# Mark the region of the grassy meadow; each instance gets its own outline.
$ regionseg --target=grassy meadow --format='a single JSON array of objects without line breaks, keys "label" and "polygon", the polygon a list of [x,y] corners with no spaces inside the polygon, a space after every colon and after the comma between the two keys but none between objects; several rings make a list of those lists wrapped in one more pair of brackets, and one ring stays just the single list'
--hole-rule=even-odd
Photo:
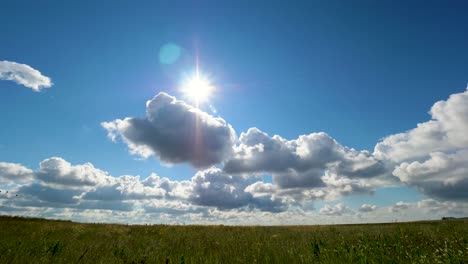
[{"label": "grassy meadow", "polygon": [[0,263],[234,263],[468,263],[468,220],[381,224],[305,226],[251,226],[247,227],[235,226],[189,226],[151,225],[85,224],[64,221],[11,217],[0,217]]}]

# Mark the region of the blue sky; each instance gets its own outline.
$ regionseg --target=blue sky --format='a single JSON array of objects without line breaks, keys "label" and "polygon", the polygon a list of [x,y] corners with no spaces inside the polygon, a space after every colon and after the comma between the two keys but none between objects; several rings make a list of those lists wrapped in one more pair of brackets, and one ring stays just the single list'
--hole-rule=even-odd
[{"label": "blue sky", "polygon": [[[151,155],[146,159],[136,155],[130,155],[121,130],[113,131],[122,138],[113,144],[101,123],[123,118],[145,116],[145,104],[161,91],[184,101],[184,96],[179,89],[184,76],[194,71],[197,56],[202,70],[218,88],[209,101],[201,106],[201,110],[227,121],[238,135],[255,127],[271,136],[278,135],[289,141],[310,133],[325,132],[342,146],[360,151],[367,150],[380,162],[390,162],[389,177],[398,177],[403,183],[374,185],[374,194],[343,195],[336,198],[311,200],[317,213],[322,204],[344,204],[355,209],[364,203],[385,207],[400,202],[417,202],[424,199],[435,199],[439,204],[453,201],[433,194],[419,179],[405,182],[393,170],[404,162],[424,162],[434,153],[440,151],[449,154],[463,149],[435,147],[424,156],[400,158],[374,152],[375,145],[385,137],[410,130],[432,118],[428,112],[437,101],[446,100],[453,94],[464,94],[468,80],[468,45],[466,5],[463,1],[378,1],[306,1],[289,4],[279,1],[238,1],[222,4],[216,1],[172,1],[168,3],[153,1],[82,1],[73,3],[60,1],[12,1],[3,3],[0,12],[0,61],[15,62],[28,65],[51,79],[53,86],[37,93],[12,81],[0,80],[0,111],[3,115],[0,133],[0,162],[18,164],[35,171],[43,160],[57,156],[74,165],[89,163],[113,176],[138,175],[143,179],[152,173],[177,181],[190,180],[199,169],[190,162],[178,162],[170,166],[161,164],[159,155]],[[182,54],[171,64],[160,63],[161,48],[168,44],[178,46]],[[467,174],[453,176],[463,185]],[[277,173],[261,167],[266,175]],[[212,165],[222,168],[223,161]],[[416,212],[414,217],[425,218]],[[428,146],[437,146],[431,140]],[[255,173],[242,169],[242,173]]]}]

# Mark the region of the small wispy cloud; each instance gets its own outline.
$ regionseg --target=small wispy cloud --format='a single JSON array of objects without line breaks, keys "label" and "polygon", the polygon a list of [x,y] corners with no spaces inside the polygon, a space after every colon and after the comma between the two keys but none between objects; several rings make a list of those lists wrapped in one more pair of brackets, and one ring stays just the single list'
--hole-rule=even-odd
[{"label": "small wispy cloud", "polygon": [[35,69],[28,65],[9,61],[0,61],[0,80],[8,80],[16,82],[16,83],[24,86],[30,88],[35,91],[39,91],[44,88],[50,88],[53,84],[50,77],[45,76],[39,71]]}]

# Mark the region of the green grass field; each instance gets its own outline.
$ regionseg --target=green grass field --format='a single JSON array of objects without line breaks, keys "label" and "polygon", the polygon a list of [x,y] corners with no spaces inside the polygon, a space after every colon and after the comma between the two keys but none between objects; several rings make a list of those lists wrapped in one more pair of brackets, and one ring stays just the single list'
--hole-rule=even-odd
[{"label": "green grass field", "polygon": [[0,217],[0,263],[185,263],[468,263],[468,221],[443,221],[387,224],[270,227],[260,226],[243,227],[235,226],[192,226],[85,224],[62,221],[9,217]]}]

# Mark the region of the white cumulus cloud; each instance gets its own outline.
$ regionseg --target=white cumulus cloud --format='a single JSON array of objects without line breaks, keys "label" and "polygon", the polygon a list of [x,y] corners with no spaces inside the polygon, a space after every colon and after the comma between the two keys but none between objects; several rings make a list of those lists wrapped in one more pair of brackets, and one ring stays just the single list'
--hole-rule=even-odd
[{"label": "white cumulus cloud", "polygon": [[435,198],[447,200],[453,200],[468,199],[468,91],[461,93],[453,94],[445,101],[436,102],[432,107],[430,112],[432,119],[426,122],[418,124],[417,127],[406,132],[389,136],[385,138],[375,146],[374,156],[387,161],[394,165],[393,175],[397,177],[403,182],[416,187],[424,193]]},{"label": "white cumulus cloud", "polygon": [[[322,197],[327,194],[328,198],[357,193],[373,193],[373,187],[365,181],[375,178],[387,178],[390,174],[384,162],[375,158],[367,151],[359,151],[343,146],[324,132],[300,136],[296,139],[287,140],[277,135],[272,137],[256,128],[252,128],[240,135],[239,142],[234,148],[234,152],[230,159],[225,162],[223,170],[229,174],[251,174],[266,173],[272,175],[276,192],[293,196],[300,200],[306,197]],[[258,185],[249,189],[255,193],[261,187],[266,187]],[[281,191],[287,189],[287,192]]]},{"label": "white cumulus cloud", "polygon": [[17,83],[26,87],[30,88],[35,91],[39,91],[44,88],[50,88],[53,84],[50,78],[41,74],[41,72],[35,69],[28,65],[9,61],[0,61],[0,79],[13,81]]},{"label": "white cumulus cloud", "polygon": [[146,158],[153,155],[162,161],[171,164],[187,162],[198,168],[218,164],[228,157],[232,151],[232,147],[236,139],[235,131],[224,119],[214,117],[165,93],[160,93],[146,104],[146,116],[138,118],[130,117],[100,124],[108,131],[109,136],[114,142],[119,136],[127,144],[132,154],[136,154]]},{"label": "white cumulus cloud", "polygon": [[355,213],[353,210],[346,206],[342,203],[338,203],[337,205],[331,206],[327,204],[323,207],[320,209],[320,213],[326,215],[336,215],[340,216],[344,214],[353,214]]},{"label": "white cumulus cloud", "polygon": [[0,162],[0,184],[11,184],[11,183],[24,181],[31,180],[33,176],[33,171],[28,168],[25,167],[20,164],[12,163]]},{"label": "white cumulus cloud", "polygon": [[364,204],[359,208],[360,213],[361,212],[366,213],[375,211],[377,208],[377,206],[376,205]]}]

